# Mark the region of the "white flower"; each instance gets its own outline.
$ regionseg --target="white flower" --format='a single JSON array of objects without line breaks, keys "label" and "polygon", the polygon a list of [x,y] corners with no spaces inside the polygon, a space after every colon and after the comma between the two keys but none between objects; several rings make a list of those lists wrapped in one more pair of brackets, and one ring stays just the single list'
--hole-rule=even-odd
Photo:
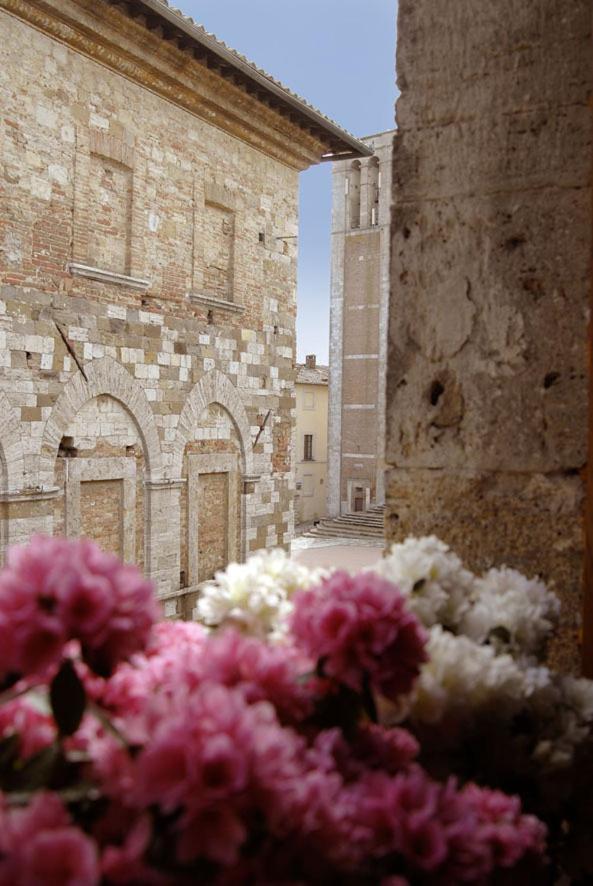
[{"label": "white flower", "polygon": [[583,678],[577,678],[570,676],[561,676],[560,681],[565,703],[570,707],[581,722],[590,724],[593,723],[593,681]]},{"label": "white flower", "polygon": [[545,640],[557,621],[560,606],[558,598],[538,579],[529,580],[513,568],[492,569],[475,582],[474,601],[461,620],[460,631],[479,643],[489,642],[503,651],[509,651],[517,655],[533,656],[543,649]]},{"label": "white flower", "polygon": [[310,570],[294,561],[281,549],[261,551],[251,556],[245,564],[231,563],[225,570],[216,573],[214,580],[205,584],[194,612],[194,618],[213,628],[224,623],[234,624],[246,632],[262,638],[280,639],[286,630],[286,624],[292,609],[291,597],[297,590],[310,587],[319,582],[326,573],[321,570]]},{"label": "white flower", "polygon": [[523,669],[508,655],[497,655],[492,647],[479,645],[467,637],[454,635],[438,626],[430,628],[427,650],[430,659],[423,667],[411,699],[411,715],[413,719],[429,723],[436,723],[445,717],[468,718],[487,709],[495,710],[499,717],[510,716],[522,707],[536,686],[546,676],[536,672],[541,669]]},{"label": "white flower", "polygon": [[395,583],[408,599],[409,607],[427,627],[440,623],[452,628],[456,627],[469,605],[469,599],[474,589],[475,576],[464,568],[460,559],[438,538],[431,536],[418,539],[408,538],[402,543],[392,545],[388,555],[373,568],[385,578]]}]

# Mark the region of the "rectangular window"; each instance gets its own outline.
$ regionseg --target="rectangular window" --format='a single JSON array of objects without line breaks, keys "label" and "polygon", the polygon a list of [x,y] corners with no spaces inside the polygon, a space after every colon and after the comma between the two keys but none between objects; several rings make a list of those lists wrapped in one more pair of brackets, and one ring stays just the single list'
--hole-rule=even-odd
[{"label": "rectangular window", "polygon": [[96,267],[124,274],[130,273],[131,251],[133,176],[132,170],[118,162],[96,154],[91,154],[90,161],[89,193],[90,213],[88,259],[90,264]]},{"label": "rectangular window", "polygon": [[303,497],[313,497],[314,493],[314,480],[313,475],[304,475],[303,492]]},{"label": "rectangular window", "polygon": [[309,392],[305,392],[304,399],[304,409],[309,410],[315,410],[315,393],[311,391]]},{"label": "rectangular window", "polygon": [[235,220],[234,212],[217,205],[206,203],[205,212],[204,251],[205,264],[204,273],[204,289],[206,295],[229,301],[233,301],[233,274],[234,254]]},{"label": "rectangular window", "polygon": [[313,461],[313,435],[309,434],[304,434],[304,461]]}]

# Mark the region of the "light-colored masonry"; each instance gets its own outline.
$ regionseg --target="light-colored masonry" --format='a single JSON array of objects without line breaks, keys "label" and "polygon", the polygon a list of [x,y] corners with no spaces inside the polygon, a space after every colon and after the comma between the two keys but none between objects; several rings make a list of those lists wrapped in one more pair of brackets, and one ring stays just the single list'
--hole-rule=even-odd
[{"label": "light-colored masonry", "polygon": [[357,510],[365,510],[372,504],[384,504],[385,381],[387,354],[392,147],[393,131],[362,139],[373,151],[373,157],[335,163],[333,172],[331,312],[330,323],[329,456],[328,511],[331,516]]},{"label": "light-colored masonry", "polygon": [[486,4],[479,0],[399,0],[397,133],[394,145],[394,199],[387,411],[387,535],[392,539],[435,531],[478,570],[505,563],[530,575],[541,574],[563,598],[563,629],[555,640],[555,659],[565,667],[578,661],[583,555],[583,503],[587,456],[587,328],[592,236],[591,0],[503,0]]},{"label": "light-colored masonry", "polygon": [[295,111],[282,114],[278,103],[241,86],[241,72],[230,75],[187,35],[187,20],[158,10],[131,18],[141,4],[118,6],[103,0],[60,0],[54,4],[0,0],[0,527],[0,552],[36,532],[89,536],[126,559],[139,563],[156,582],[168,615],[190,613],[198,584],[231,559],[241,559],[249,550],[290,543],[294,520],[294,351],[298,172],[333,149],[319,120],[308,129]]}]

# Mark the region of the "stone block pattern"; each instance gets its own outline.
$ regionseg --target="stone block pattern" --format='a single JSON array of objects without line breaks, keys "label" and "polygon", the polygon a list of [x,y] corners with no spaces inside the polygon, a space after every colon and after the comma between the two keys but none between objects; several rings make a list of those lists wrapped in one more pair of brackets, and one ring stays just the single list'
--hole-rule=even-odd
[{"label": "stone block pattern", "polygon": [[389,539],[436,531],[478,570],[503,562],[532,574],[541,574],[563,598],[563,628],[554,653],[564,667],[576,664],[581,603],[583,476],[587,455],[587,327],[592,223],[591,194],[591,8],[588,0],[506,0],[486,5],[477,0],[400,0],[398,34],[398,133],[394,144],[390,327],[387,408],[387,523]]},{"label": "stone block pattern", "polygon": [[[135,519],[123,512],[120,479],[84,480],[80,484],[80,529],[114,551],[126,541],[167,602],[168,614],[184,613],[183,596],[197,592],[187,586],[188,507],[186,453],[227,453],[236,459],[237,557],[267,545],[289,545],[294,525],[293,501],[294,347],[296,303],[296,245],[276,238],[297,234],[298,171],[286,137],[287,163],[213,125],[0,10],[0,367],[0,551],[38,531],[63,532],[67,526],[66,499],[70,464],[86,461],[91,474],[102,459],[134,461]],[[218,474],[203,515],[220,566],[216,541],[227,533],[224,510],[216,505]],[[163,46],[159,64],[173,66],[174,47]],[[273,152],[279,152],[284,135],[277,129]],[[156,64],[159,43],[152,36],[151,57]],[[252,445],[268,412],[268,420],[256,448]],[[88,15],[96,15],[95,5],[80,0]],[[100,274],[79,276],[76,265]],[[104,273],[129,275],[120,280],[107,279]],[[135,544],[126,536],[126,525],[135,533]],[[125,50],[126,34],[117,36]]]}]

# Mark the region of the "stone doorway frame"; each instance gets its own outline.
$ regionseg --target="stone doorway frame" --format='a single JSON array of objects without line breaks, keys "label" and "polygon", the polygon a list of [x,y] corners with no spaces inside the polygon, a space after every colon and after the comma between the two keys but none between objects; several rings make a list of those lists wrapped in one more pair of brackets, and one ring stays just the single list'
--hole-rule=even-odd
[{"label": "stone doorway frame", "polygon": [[187,557],[188,571],[187,580],[188,590],[197,588],[199,584],[199,476],[217,473],[228,473],[227,540],[227,561],[240,560],[242,553],[238,546],[238,537],[243,538],[246,530],[243,525],[239,526],[239,522],[244,520],[243,508],[239,508],[239,488],[240,472],[237,454],[229,453],[205,454],[188,453],[188,489],[187,504],[188,508],[187,531]]},{"label": "stone doorway frame", "polygon": [[347,482],[347,513],[355,513],[354,504],[356,486],[364,489],[364,502],[365,506],[363,511],[368,511],[371,504],[371,480],[367,479],[349,479]]},{"label": "stone doorway frame", "polygon": [[93,457],[65,459],[65,496],[64,519],[65,535],[70,538],[80,537],[82,528],[81,523],[81,483],[91,481],[121,480],[123,485],[122,500],[122,516],[120,526],[121,554],[125,563],[136,563],[136,462],[134,458],[126,457]]}]

